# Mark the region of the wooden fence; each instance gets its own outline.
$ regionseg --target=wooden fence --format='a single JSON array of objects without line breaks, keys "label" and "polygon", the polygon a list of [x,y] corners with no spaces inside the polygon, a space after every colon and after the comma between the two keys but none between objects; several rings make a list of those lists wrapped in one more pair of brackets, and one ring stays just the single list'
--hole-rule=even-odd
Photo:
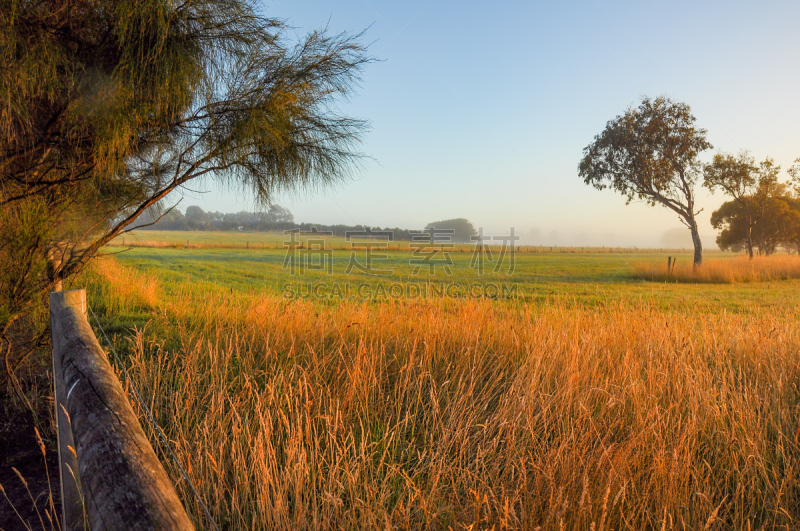
[{"label": "wooden fence", "polygon": [[55,396],[62,503],[62,530],[128,530],[139,529],[190,530],[194,528],[176,492],[145,434],[118,379],[88,322],[85,290],[54,292],[50,294],[50,315],[53,353]]}]

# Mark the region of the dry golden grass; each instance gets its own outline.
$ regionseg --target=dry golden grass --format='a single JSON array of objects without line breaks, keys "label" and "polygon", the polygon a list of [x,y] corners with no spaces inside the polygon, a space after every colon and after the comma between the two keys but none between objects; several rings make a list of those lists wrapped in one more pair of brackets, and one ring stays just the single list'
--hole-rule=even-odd
[{"label": "dry golden grass", "polygon": [[[688,309],[671,313],[646,305],[617,304],[599,309],[556,303],[534,306],[473,301],[442,303],[324,305],[310,302],[228,295],[199,296],[187,286],[148,328],[130,339],[128,367],[218,522],[226,529],[646,529],[797,529],[800,521],[800,448],[797,441],[800,409],[800,312],[797,308],[729,314],[712,314]],[[173,469],[172,474],[193,514],[201,519],[188,490]],[[108,298],[122,283],[120,274],[109,277]]]},{"label": "dry golden grass", "polygon": [[[158,305],[162,298],[161,287],[156,279],[143,273],[121,265],[111,257],[97,258],[92,264],[92,271],[103,281],[93,285],[93,294],[103,298],[108,313],[119,313],[133,309],[155,309]],[[108,289],[112,293],[105,293]]]},{"label": "dry golden grass", "polygon": [[767,257],[756,256],[751,260],[746,256],[723,260],[705,260],[701,266],[695,269],[690,261],[685,261],[675,266],[670,273],[667,269],[666,260],[658,264],[650,263],[640,263],[635,265],[635,273],[640,278],[653,281],[664,281],[694,283],[730,283],[763,282],[800,278],[800,256],[790,255],[775,255]]}]

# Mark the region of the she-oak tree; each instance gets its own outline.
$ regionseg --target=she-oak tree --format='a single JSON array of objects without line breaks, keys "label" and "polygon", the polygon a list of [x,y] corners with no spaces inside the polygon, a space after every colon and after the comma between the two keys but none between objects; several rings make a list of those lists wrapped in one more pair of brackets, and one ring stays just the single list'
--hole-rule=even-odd
[{"label": "she-oak tree", "polygon": [[62,279],[69,279],[109,241],[135,226],[135,220],[150,208],[158,208],[171,193],[197,179],[218,179],[235,188],[250,189],[262,203],[268,203],[276,190],[321,186],[347,176],[361,157],[354,150],[368,124],[341,114],[336,104],[350,96],[369,57],[359,35],[315,31],[296,41],[287,37],[291,29],[282,21],[261,16],[251,0],[0,0],[0,174],[0,337],[10,349],[12,323],[42,303],[43,295]]}]

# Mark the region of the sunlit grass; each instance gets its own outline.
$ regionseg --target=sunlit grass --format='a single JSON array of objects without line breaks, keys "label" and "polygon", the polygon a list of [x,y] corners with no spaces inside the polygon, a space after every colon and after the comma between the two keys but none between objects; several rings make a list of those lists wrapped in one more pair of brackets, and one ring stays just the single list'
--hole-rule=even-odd
[{"label": "sunlit grass", "polygon": [[691,261],[684,261],[668,270],[667,262],[655,263],[637,263],[635,267],[636,275],[640,278],[653,281],[664,281],[698,283],[728,283],[767,282],[800,278],[800,256],[792,255],[775,255],[767,257],[756,256],[751,260],[746,256],[742,256],[735,259],[719,260],[710,259],[703,262],[701,266],[694,268]]},{"label": "sunlit grass", "polygon": [[[103,298],[106,305],[105,310],[109,313],[117,313],[134,310],[154,310],[162,300],[160,282],[155,278],[132,268],[121,266],[115,259],[98,259],[92,265],[92,271],[105,282],[95,283],[93,295]],[[113,295],[104,293],[108,289],[112,290]]]},{"label": "sunlit grass", "polygon": [[[800,309],[775,307],[735,313],[663,309],[650,302],[615,302],[592,307],[553,300],[540,305],[473,301],[322,304],[219,289],[199,292],[186,282],[173,296],[160,298],[145,275],[125,273],[124,268],[104,275],[93,303],[102,310],[147,303],[160,308],[149,327],[117,342],[128,353],[125,361],[218,522],[227,529],[492,529],[794,529],[800,516],[800,449],[796,440],[800,415]],[[201,520],[187,488],[172,469],[172,475],[194,515]]]}]

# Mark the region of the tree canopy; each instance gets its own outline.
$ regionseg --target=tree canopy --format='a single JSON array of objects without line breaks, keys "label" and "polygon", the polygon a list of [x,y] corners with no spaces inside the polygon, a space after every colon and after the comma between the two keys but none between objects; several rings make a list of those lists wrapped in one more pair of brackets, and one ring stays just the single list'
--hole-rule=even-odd
[{"label": "tree canopy", "polygon": [[777,181],[777,167],[770,163],[765,166],[762,162],[757,187],[750,193],[742,197],[743,200],[734,200],[726,202],[711,214],[711,225],[721,231],[716,240],[719,247],[723,250],[739,251],[752,249],[762,255],[770,255],[781,247],[791,252],[795,251],[800,252],[800,200],[792,193],[789,185]]},{"label": "tree canopy", "polygon": [[337,103],[351,96],[369,59],[359,35],[314,31],[296,41],[284,21],[263,17],[249,0],[192,0],[176,3],[159,0],[75,0],[61,1],[0,0],[0,54],[4,67],[0,76],[0,332],[5,333],[11,320],[56,283],[76,273],[105,243],[132,227],[135,220],[151,208],[161,208],[171,193],[198,179],[215,179],[231,187],[248,191],[266,205],[276,191],[325,185],[349,176],[361,157],[355,149],[368,124],[338,112]]},{"label": "tree canopy", "polygon": [[249,230],[282,230],[294,225],[294,216],[289,210],[277,204],[272,204],[267,211],[252,212],[242,211],[234,213],[228,213],[205,211],[199,206],[193,205],[186,208],[185,214],[181,214],[180,210],[174,209],[162,216],[158,212],[148,211],[143,214],[136,223],[137,227],[155,230],[232,230],[242,226]]},{"label": "tree canopy", "polygon": [[[467,218],[454,218],[430,223],[426,225],[425,230],[427,231],[434,227],[438,231],[442,230],[447,231],[453,231],[449,235],[449,241],[454,242],[470,242],[472,236],[477,235],[477,231],[472,223]],[[437,236],[437,238],[442,238],[442,236]]]},{"label": "tree canopy", "polygon": [[[766,223],[771,217],[764,214],[764,209],[769,207],[763,202],[769,199],[765,194],[772,184],[777,183],[777,177],[781,167],[768,158],[757,166],[753,157],[743,150],[738,156],[722,153],[715,154],[712,162],[704,167],[704,185],[711,191],[720,189],[737,203],[737,207],[728,206],[717,212],[728,212],[723,218],[718,217],[716,225],[712,217],[712,224],[718,229],[722,219],[726,219],[735,212],[737,222],[730,226],[726,235],[721,237],[725,242],[735,233],[737,244],[743,233],[745,249],[752,259],[754,252],[754,230],[757,223]],[[739,228],[737,224],[745,223],[746,228]]]},{"label": "tree canopy", "polygon": [[625,113],[608,122],[605,128],[585,149],[578,170],[585,183],[601,190],[610,188],[624,195],[628,202],[640,200],[652,205],[660,204],[674,211],[691,232],[695,250],[694,263],[698,266],[702,261],[702,246],[695,218],[697,213],[695,201],[694,185],[702,170],[697,155],[713,146],[706,140],[706,130],[697,128],[689,106],[665,97],[652,99],[644,97],[638,107],[629,107]]}]

